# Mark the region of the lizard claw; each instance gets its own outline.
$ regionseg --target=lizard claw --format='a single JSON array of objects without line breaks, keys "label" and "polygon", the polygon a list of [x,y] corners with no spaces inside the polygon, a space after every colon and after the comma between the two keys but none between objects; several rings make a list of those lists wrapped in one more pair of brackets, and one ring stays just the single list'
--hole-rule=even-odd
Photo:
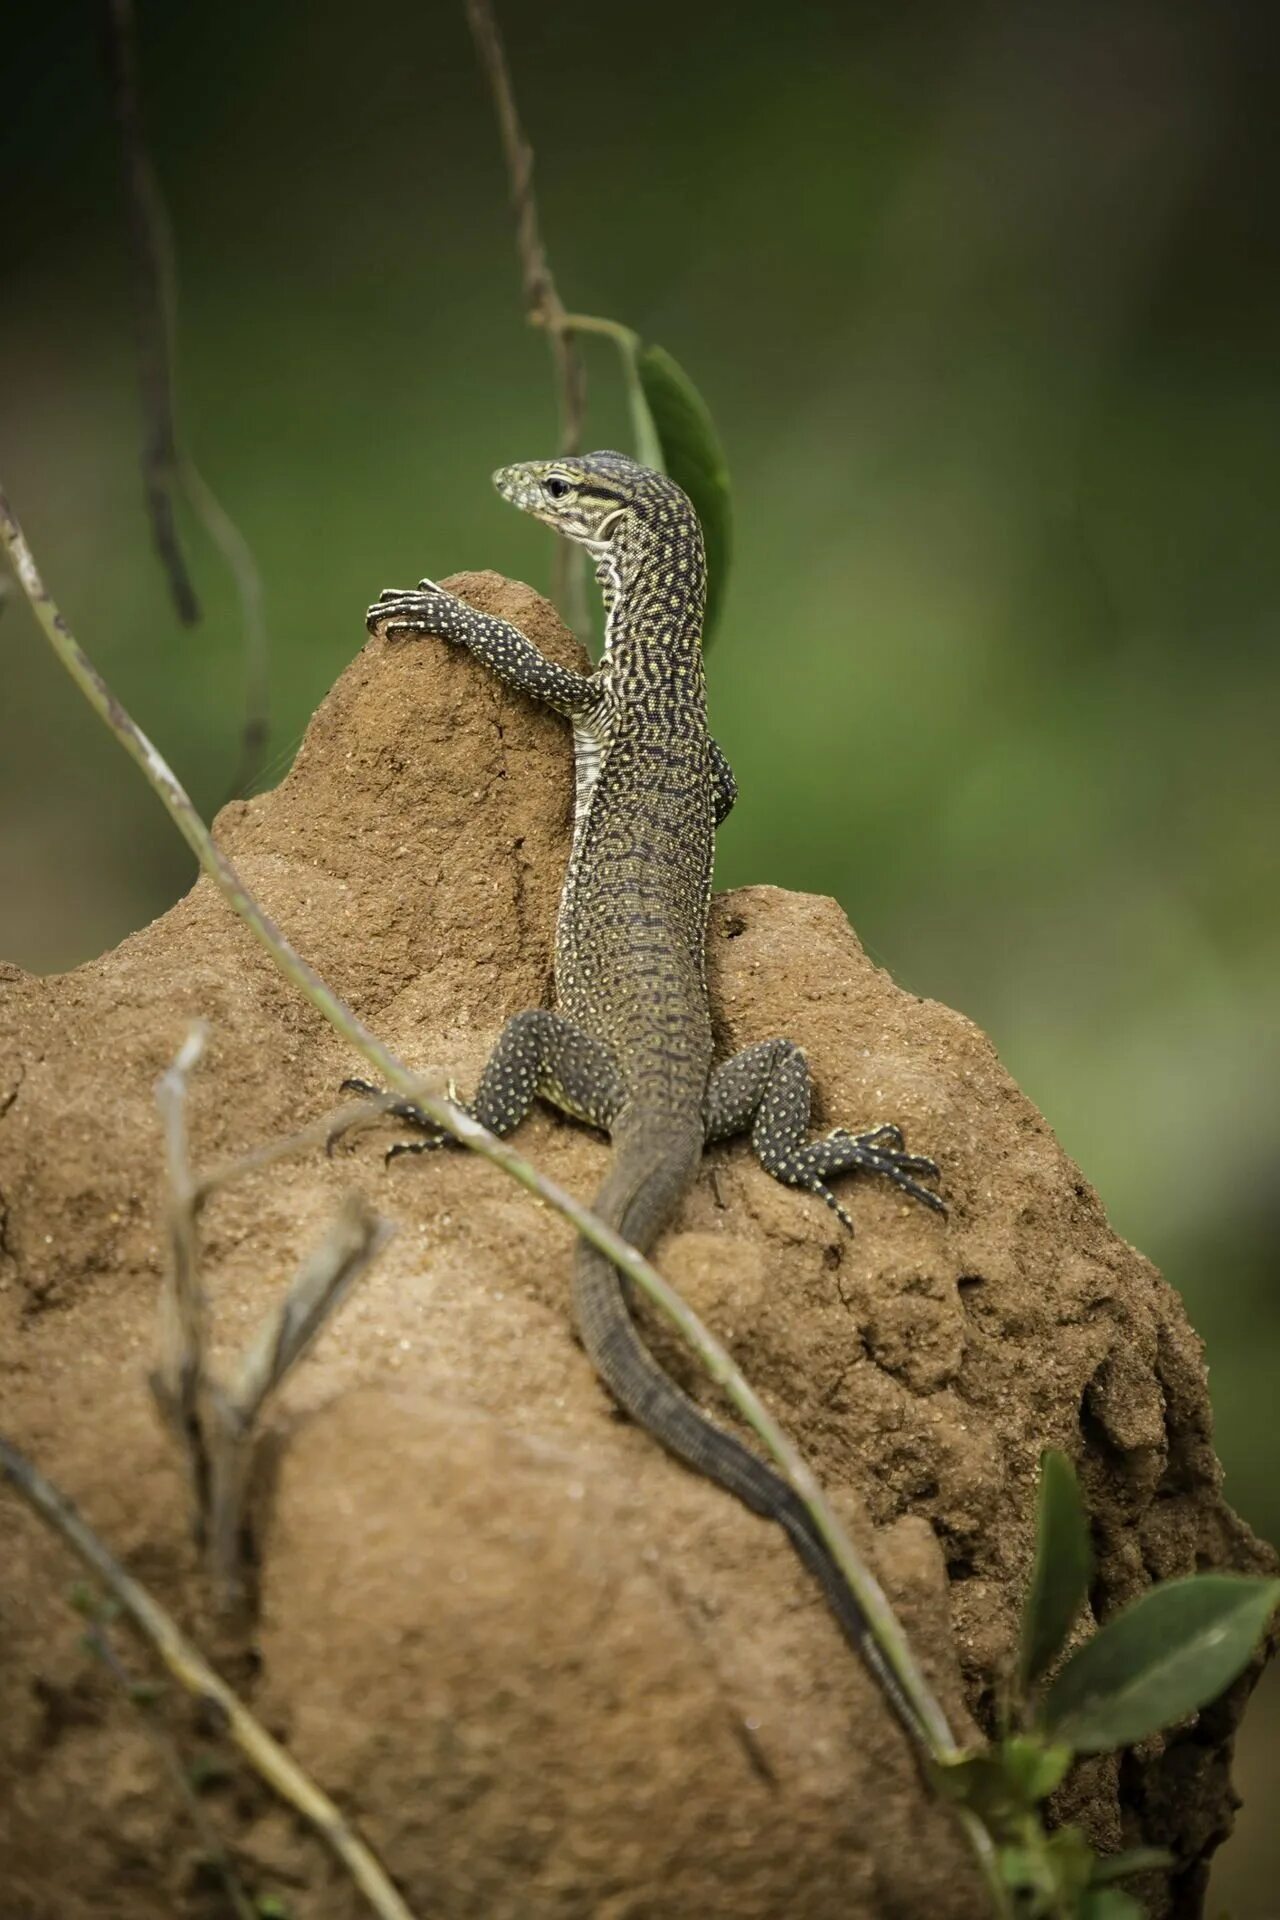
[{"label": "lizard claw", "polygon": [[903,1192],[943,1216],[948,1211],[940,1195],[921,1181],[941,1179],[940,1167],[930,1157],[903,1151],[901,1130],[889,1123],[856,1135],[847,1129],[834,1129],[828,1136],[800,1150],[781,1177],[820,1196],[852,1231],[853,1222],[826,1185],[832,1175],[854,1172],[872,1173],[885,1177]]},{"label": "lizard claw", "polygon": [[[359,1116],[355,1114],[332,1127],[326,1137],[324,1151],[327,1159],[332,1159],[336,1145],[357,1123]],[[339,1091],[345,1092],[350,1091],[373,1097],[379,1096],[382,1090],[369,1081],[355,1077],[342,1080]]]},{"label": "lizard claw", "polygon": [[901,1151],[905,1144],[902,1129],[891,1123],[886,1123],[874,1129],[855,1136],[850,1129],[839,1127],[832,1129],[831,1138],[842,1140],[856,1140],[863,1146],[873,1146],[886,1145],[897,1151]]},{"label": "lizard claw", "polygon": [[433,1136],[397,1141],[388,1147],[384,1155],[384,1163],[388,1165],[396,1158],[402,1155],[417,1154],[439,1150],[444,1147],[450,1137],[438,1128]]},{"label": "lizard claw", "polygon": [[[407,1099],[388,1097],[385,1089],[361,1077],[348,1077],[340,1083],[340,1091],[356,1093],[383,1102],[383,1110],[407,1121],[423,1130],[427,1137],[417,1141],[404,1141],[393,1144],[385,1156],[388,1161],[400,1152],[417,1152],[437,1148],[449,1138],[422,1109]],[[354,1123],[352,1119],[332,1129],[326,1141],[326,1156],[331,1158],[335,1144]]]},{"label": "lizard claw", "polygon": [[402,634],[429,635],[460,643],[466,638],[466,621],[470,611],[453,596],[429,582],[425,582],[416,590],[385,589],[367,611],[365,623],[370,633],[394,636]]}]

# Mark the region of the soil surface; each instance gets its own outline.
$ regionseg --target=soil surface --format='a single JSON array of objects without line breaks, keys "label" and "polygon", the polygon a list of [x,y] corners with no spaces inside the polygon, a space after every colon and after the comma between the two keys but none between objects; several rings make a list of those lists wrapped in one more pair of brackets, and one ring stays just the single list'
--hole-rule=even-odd
[{"label": "soil surface", "polygon": [[[383,1163],[394,1123],[378,1122],[329,1159],[312,1149],[219,1192],[202,1220],[203,1267],[224,1357],[235,1355],[353,1185],[399,1228],[269,1414],[254,1504],[260,1604],[247,1639],[217,1627],[191,1541],[184,1476],[145,1391],[164,1250],[162,1151],[153,1087],[195,1017],[211,1027],[189,1106],[194,1155],[203,1168],[326,1113],[355,1062],[202,880],[168,914],[98,961],[56,979],[0,971],[0,1425],[73,1497],[114,1550],[194,1634],[383,1856],[416,1915],[573,1920],[977,1919],[985,1905],[952,1822],[922,1791],[905,1743],[780,1533],[684,1470],[613,1412],[570,1334],[571,1230],[493,1168],[461,1151]],[[958,1731],[989,1725],[1029,1570],[1036,1458],[1051,1443],[1078,1463],[1091,1505],[1099,1564],[1091,1612],[1102,1619],[1159,1576],[1272,1563],[1221,1499],[1200,1344],[1171,1288],[1109,1228],[1097,1197],[967,1018],[903,992],[867,958],[834,902],[757,886],[717,899],[709,948],[714,1001],[724,1050],[783,1033],[808,1051],[824,1125],[896,1122],[945,1168],[946,1222],[868,1180],[845,1185],[856,1238],[819,1202],[775,1185],[739,1141],[711,1152],[658,1264],[723,1338],[813,1463],[889,1592]],[[248,883],[301,951],[404,1059],[470,1086],[507,1015],[550,999],[552,927],[572,811],[571,759],[562,727],[438,642],[368,642],[318,712],[280,789],[223,811],[217,832]],[[0,1496],[0,1901],[3,1920],[209,1920],[228,1911],[154,1729],[170,1728],[248,1885],[301,1920],[352,1920],[367,1910],[313,1837],[258,1786],[170,1686],[141,1714],[82,1642],[71,1557],[11,1495]],[[1102,1845],[1167,1843],[1180,1866],[1146,1888],[1153,1914],[1197,1914],[1206,1857],[1230,1826],[1229,1749],[1245,1681],[1223,1703],[1129,1756],[1081,1767],[1060,1805]],[[583,1197],[600,1181],[608,1146],[585,1130],[540,1112],[518,1136],[531,1159]],[[567,662],[576,649],[544,600],[490,573],[448,583]],[[657,1328],[653,1340],[678,1376],[714,1405],[681,1351]],[[150,1674],[149,1657],[120,1625],[111,1634],[131,1673]]]}]

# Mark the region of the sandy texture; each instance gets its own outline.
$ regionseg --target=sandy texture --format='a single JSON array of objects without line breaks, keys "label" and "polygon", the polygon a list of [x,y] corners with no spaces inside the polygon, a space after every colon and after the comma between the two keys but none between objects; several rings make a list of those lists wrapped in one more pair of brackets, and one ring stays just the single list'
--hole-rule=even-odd
[{"label": "sandy texture", "polygon": [[[285,1394],[257,1501],[262,1603],[253,1649],[222,1649],[260,1714],[363,1826],[422,1916],[900,1920],[978,1916],[984,1908],[950,1821],[921,1794],[906,1748],[780,1535],[674,1464],[612,1412],[571,1337],[566,1307],[571,1234],[496,1171],[461,1152],[383,1166],[384,1125],[329,1162],[313,1151],[219,1196],[204,1220],[205,1269],[224,1341],[238,1347],[350,1184],[400,1224],[392,1246]],[[1029,1565],[1034,1468],[1045,1443],[1079,1462],[1095,1515],[1100,1616],[1161,1577],[1209,1565],[1259,1568],[1267,1558],[1220,1498],[1200,1346],[1174,1293],[1107,1225],[1097,1198],[968,1019],[904,993],[865,957],[836,904],[759,886],[718,900],[711,944],[713,990],[724,1048],[784,1033],[809,1050],[827,1123],[895,1121],[944,1164],[947,1223],[867,1182],[844,1189],[860,1225],[852,1240],[825,1206],[771,1183],[739,1142],[713,1153],[660,1264],[724,1338],[812,1459],[899,1606],[956,1725],[987,1724]],[[195,1153],[203,1165],[327,1110],[352,1061],[201,881],[172,911],[96,963],[51,981],[0,973],[0,1385],[4,1427],[60,1480],[135,1572],[208,1642],[214,1636],[186,1531],[183,1483],[143,1392],[162,1242],[154,1080],[194,1015],[213,1029],[191,1102]],[[564,730],[440,644],[372,641],[333,689],[279,790],[223,812],[218,831],[252,887],[305,954],[405,1058],[471,1081],[507,1014],[548,999],[553,911],[566,853],[572,778]],[[225,1913],[154,1744],[79,1642],[69,1558],[12,1499],[0,1499],[0,1880],[4,1920]],[[1152,1911],[1197,1913],[1205,1855],[1228,1827],[1228,1740],[1244,1684],[1230,1701],[1125,1761],[1092,1763],[1069,1797],[1099,1843],[1169,1842],[1183,1863]],[[259,1891],[283,1897],[298,1920],[347,1920],[364,1909],[313,1841],[237,1769],[206,1784],[207,1805]],[[552,1176],[586,1196],[599,1180],[607,1148],[584,1130],[539,1114],[519,1142]],[[531,590],[479,573],[450,583],[567,661],[574,645]],[[170,1714],[190,1748],[211,1743],[181,1704]]]}]

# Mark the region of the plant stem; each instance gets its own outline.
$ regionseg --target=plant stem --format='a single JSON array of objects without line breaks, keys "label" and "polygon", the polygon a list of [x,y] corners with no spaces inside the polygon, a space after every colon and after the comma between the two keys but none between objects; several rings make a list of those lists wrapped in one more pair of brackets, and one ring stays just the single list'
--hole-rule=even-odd
[{"label": "plant stem", "polygon": [[629,1278],[678,1330],[798,1494],[865,1615],[871,1635],[916,1718],[917,1741],[936,1763],[955,1759],[959,1750],[942,1709],[927,1685],[890,1604],[825,1499],[812,1472],[716,1338],[646,1258],[582,1204],[454,1104],[439,1097],[388,1050],[296,952],[254,898],[215,841],[167,763],[126,712],[81,649],[47,591],[7,499],[0,490],[0,529],[18,578],[49,641],[83,693],[143,771],[204,868],[283,973],[386,1081],[453,1137],[498,1166],[560,1214]]},{"label": "plant stem", "polygon": [[[546,329],[557,381],[560,411],[560,452],[568,454],[580,452],[586,405],[586,378],[546,252],[533,183],[535,156],[520,119],[503,41],[490,0],[465,0],[465,9],[479,60],[491,88],[508,177],[528,320]],[[553,597],[571,628],[581,637],[586,632],[585,557],[579,549],[557,539],[553,557]]]},{"label": "plant stem", "polygon": [[0,1435],[0,1472],[45,1522],[64,1539],[109,1590],[179,1682],[202,1701],[209,1703],[235,1745],[264,1780],[315,1829],[337,1856],[381,1920],[414,1920],[412,1915],[373,1853],[348,1824],[337,1807],[270,1735],[188,1641],[170,1615],[124,1569],[70,1501],[4,1437]]},{"label": "plant stem", "polygon": [[638,359],[642,344],[640,335],[633,329],[605,317],[566,313],[563,317],[563,325],[575,333],[593,333],[611,339],[617,347],[623,370],[636,445],[636,456],[639,463],[659,472],[666,470],[662,448],[639,374]]}]

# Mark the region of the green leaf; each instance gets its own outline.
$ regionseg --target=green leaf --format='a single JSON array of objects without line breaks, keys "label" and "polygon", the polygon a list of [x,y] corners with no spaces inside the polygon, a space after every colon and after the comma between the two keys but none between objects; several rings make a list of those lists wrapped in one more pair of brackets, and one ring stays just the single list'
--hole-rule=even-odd
[{"label": "green leaf", "polygon": [[707,561],[707,595],[703,639],[708,645],[717,624],[725,595],[730,562],[732,537],[731,487],[722,448],[708,406],[686,373],[661,346],[640,343],[635,352],[635,365],[640,387],[653,424],[666,473],[687,493],[701,522]]},{"label": "green leaf", "polygon": [[1053,1792],[1063,1779],[1073,1759],[1072,1749],[1063,1745],[1046,1745],[1040,1738],[1032,1736],[1011,1736],[999,1744],[995,1751],[1014,1790],[1028,1807],[1033,1806]]},{"label": "green leaf", "polygon": [[992,1831],[1010,1831],[1035,1811],[1036,1805],[1058,1786],[1074,1756],[1066,1746],[1047,1745],[1036,1736],[1017,1736],[993,1746],[962,1755],[935,1768],[932,1774],[939,1792],[947,1799],[974,1808]]},{"label": "green leaf", "polygon": [[1152,1847],[1140,1847],[1115,1854],[1097,1858],[1094,1863],[1091,1878],[1091,1886],[1102,1886],[1121,1878],[1135,1874],[1170,1867],[1175,1864],[1175,1856],[1167,1849]]},{"label": "green leaf", "polygon": [[728,579],[732,537],[731,489],[724,456],[709,408],[691,379],[669,353],[659,346],[643,342],[633,329],[603,316],[574,313],[564,316],[569,331],[609,337],[619,352],[626,381],[635,442],[635,456],[640,463],[668,474],[688,495],[698,515],[703,533],[707,565],[707,592],[702,642],[708,645],[718,621]]},{"label": "green leaf", "polygon": [[1280,1582],[1225,1574],[1207,1574],[1159,1584],[1105,1626],[1070,1659],[1049,1690],[1042,1709],[1042,1725],[1051,1736],[1081,1752],[1098,1752],[1129,1745],[1214,1700],[1242,1672],[1280,1596]]},{"label": "green leaf", "polygon": [[1046,1867],[1041,1853],[1021,1845],[1009,1845],[999,1849],[997,1858],[1002,1883],[1012,1891],[1044,1893],[1053,1891],[1052,1877]]},{"label": "green leaf", "polygon": [[1144,1920],[1143,1909],[1131,1896],[1118,1889],[1104,1888],[1087,1891],[1079,1908],[1081,1920]]},{"label": "green leaf", "polygon": [[1077,1915],[1088,1888],[1094,1857],[1085,1836],[1076,1828],[1068,1826],[1048,1835],[1035,1821],[1023,1822],[1021,1836],[998,1846],[998,1862],[1004,1885],[1021,1897],[1015,1903],[1016,1911],[1025,1920],[1048,1920],[1048,1916]]},{"label": "green leaf", "polygon": [[1042,1454],[1038,1497],[1036,1554],[1031,1583],[1023,1613],[1018,1677],[1022,1697],[1060,1652],[1087,1592],[1093,1563],[1086,1518],[1074,1469],[1064,1453],[1050,1448]]}]

